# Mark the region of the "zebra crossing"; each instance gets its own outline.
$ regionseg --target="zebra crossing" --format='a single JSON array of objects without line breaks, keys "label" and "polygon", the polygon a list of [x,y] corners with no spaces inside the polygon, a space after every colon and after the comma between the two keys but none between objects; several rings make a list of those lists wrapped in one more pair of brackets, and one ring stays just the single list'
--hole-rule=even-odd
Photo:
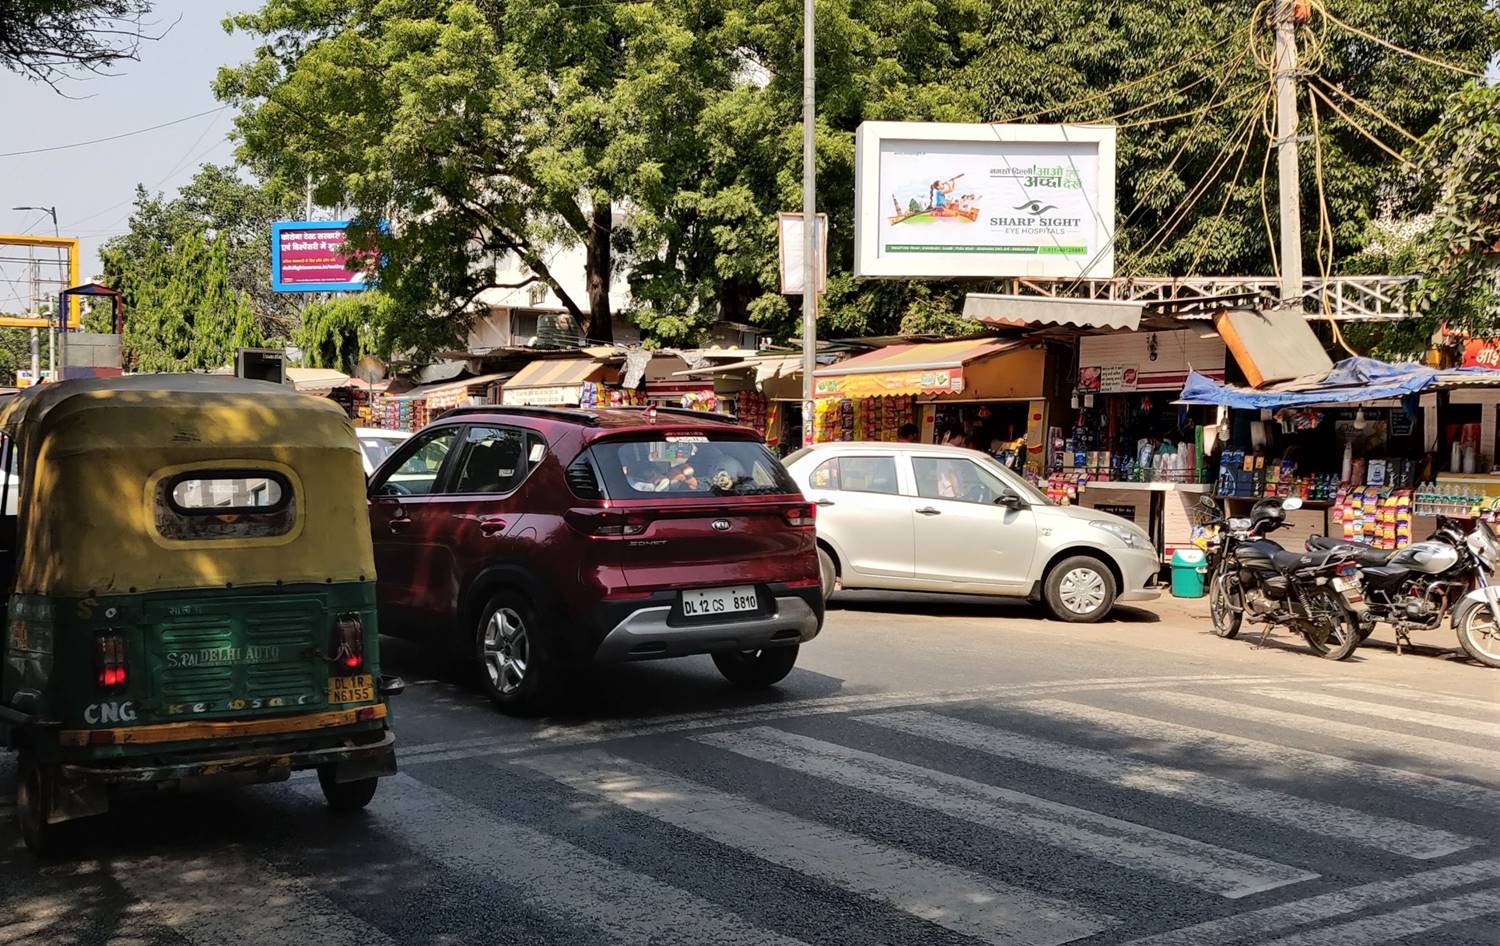
[{"label": "zebra crossing", "polygon": [[[241,825],[227,850],[135,853],[126,848],[73,869],[120,891],[123,940],[150,946],[444,943],[728,944],[782,946],[902,943],[1009,946],[1333,946],[1500,943],[1499,712],[1491,703],[1372,683],[1200,675],[1157,679],[1073,681],[941,695],[860,695],[835,701],[572,727],[550,739],[470,740],[407,749],[402,774],[384,781],[366,816],[344,826],[350,849],[297,852],[299,832],[321,813],[317,786],[303,779],[239,799]],[[66,942],[54,898],[0,913],[0,946]],[[402,878],[399,895],[353,881]],[[0,848],[15,843],[7,825]]]}]

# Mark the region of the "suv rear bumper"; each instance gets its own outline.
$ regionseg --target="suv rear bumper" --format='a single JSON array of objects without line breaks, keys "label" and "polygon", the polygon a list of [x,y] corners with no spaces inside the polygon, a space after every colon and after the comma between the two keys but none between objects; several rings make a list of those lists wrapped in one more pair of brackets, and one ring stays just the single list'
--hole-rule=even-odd
[{"label": "suv rear bumper", "polygon": [[701,622],[686,622],[675,617],[679,593],[667,590],[644,598],[602,605],[600,626],[606,629],[592,657],[596,662],[618,662],[705,654],[718,651],[749,650],[797,644],[814,639],[821,629],[824,610],[820,587],[761,586],[763,594],[769,592],[770,606],[759,612]]}]

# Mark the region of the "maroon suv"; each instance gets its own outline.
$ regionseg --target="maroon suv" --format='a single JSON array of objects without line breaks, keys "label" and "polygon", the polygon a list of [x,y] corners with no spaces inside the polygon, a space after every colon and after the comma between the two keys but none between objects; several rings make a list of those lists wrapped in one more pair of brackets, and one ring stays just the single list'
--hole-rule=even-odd
[{"label": "maroon suv", "polygon": [[672,410],[571,410],[487,405],[451,411],[411,438],[372,474],[369,489],[382,632],[447,645],[479,668],[481,683],[498,703],[522,712],[541,709],[564,687],[570,671],[584,664],[709,654],[729,681],[746,686],[770,686],[791,671],[801,643],[818,635],[824,614],[815,543],[815,509],[753,432],[716,415]]}]

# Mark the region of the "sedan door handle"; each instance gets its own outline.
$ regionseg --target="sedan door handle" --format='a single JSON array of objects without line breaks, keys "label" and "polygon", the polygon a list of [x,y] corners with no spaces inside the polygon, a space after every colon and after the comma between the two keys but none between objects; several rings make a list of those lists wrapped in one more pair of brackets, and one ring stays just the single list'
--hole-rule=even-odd
[{"label": "sedan door handle", "polygon": [[941,511],[933,507],[929,507],[916,508],[915,512],[918,514],[932,516],[941,514]]},{"label": "sedan door handle", "polygon": [[481,534],[488,536],[493,536],[498,535],[504,532],[506,528],[506,523],[503,519],[497,518],[486,518],[481,520],[479,526]]},{"label": "sedan door handle", "polygon": [[822,507],[830,507],[836,505],[835,501],[826,498],[824,499],[815,500],[815,505]]}]

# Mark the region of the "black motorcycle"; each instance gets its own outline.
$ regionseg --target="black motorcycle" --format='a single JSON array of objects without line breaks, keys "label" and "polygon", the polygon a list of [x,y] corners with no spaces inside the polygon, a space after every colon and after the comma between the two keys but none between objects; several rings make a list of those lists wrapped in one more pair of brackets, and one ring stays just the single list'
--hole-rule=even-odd
[{"label": "black motorcycle", "polygon": [[1300,498],[1266,498],[1255,504],[1248,519],[1217,519],[1222,532],[1210,542],[1210,611],[1215,634],[1225,638],[1237,637],[1244,619],[1264,625],[1258,645],[1263,644],[1273,627],[1286,627],[1301,634],[1314,654],[1335,660],[1345,659],[1360,645],[1363,598],[1358,569],[1351,551],[1290,552],[1265,536],[1285,525],[1285,512],[1301,508]]},{"label": "black motorcycle", "polygon": [[1497,666],[1495,647],[1470,631],[1476,622],[1460,620],[1468,613],[1464,602],[1474,600],[1470,596],[1491,586],[1490,578],[1500,556],[1490,525],[1481,521],[1469,532],[1460,520],[1439,516],[1436,530],[1428,539],[1399,550],[1383,550],[1361,543],[1319,536],[1309,537],[1306,547],[1311,551],[1348,550],[1360,568],[1368,610],[1361,637],[1369,635],[1378,620],[1389,624],[1395,633],[1398,653],[1412,645],[1410,633],[1437,630],[1447,621],[1454,627],[1465,650],[1481,662]]}]

